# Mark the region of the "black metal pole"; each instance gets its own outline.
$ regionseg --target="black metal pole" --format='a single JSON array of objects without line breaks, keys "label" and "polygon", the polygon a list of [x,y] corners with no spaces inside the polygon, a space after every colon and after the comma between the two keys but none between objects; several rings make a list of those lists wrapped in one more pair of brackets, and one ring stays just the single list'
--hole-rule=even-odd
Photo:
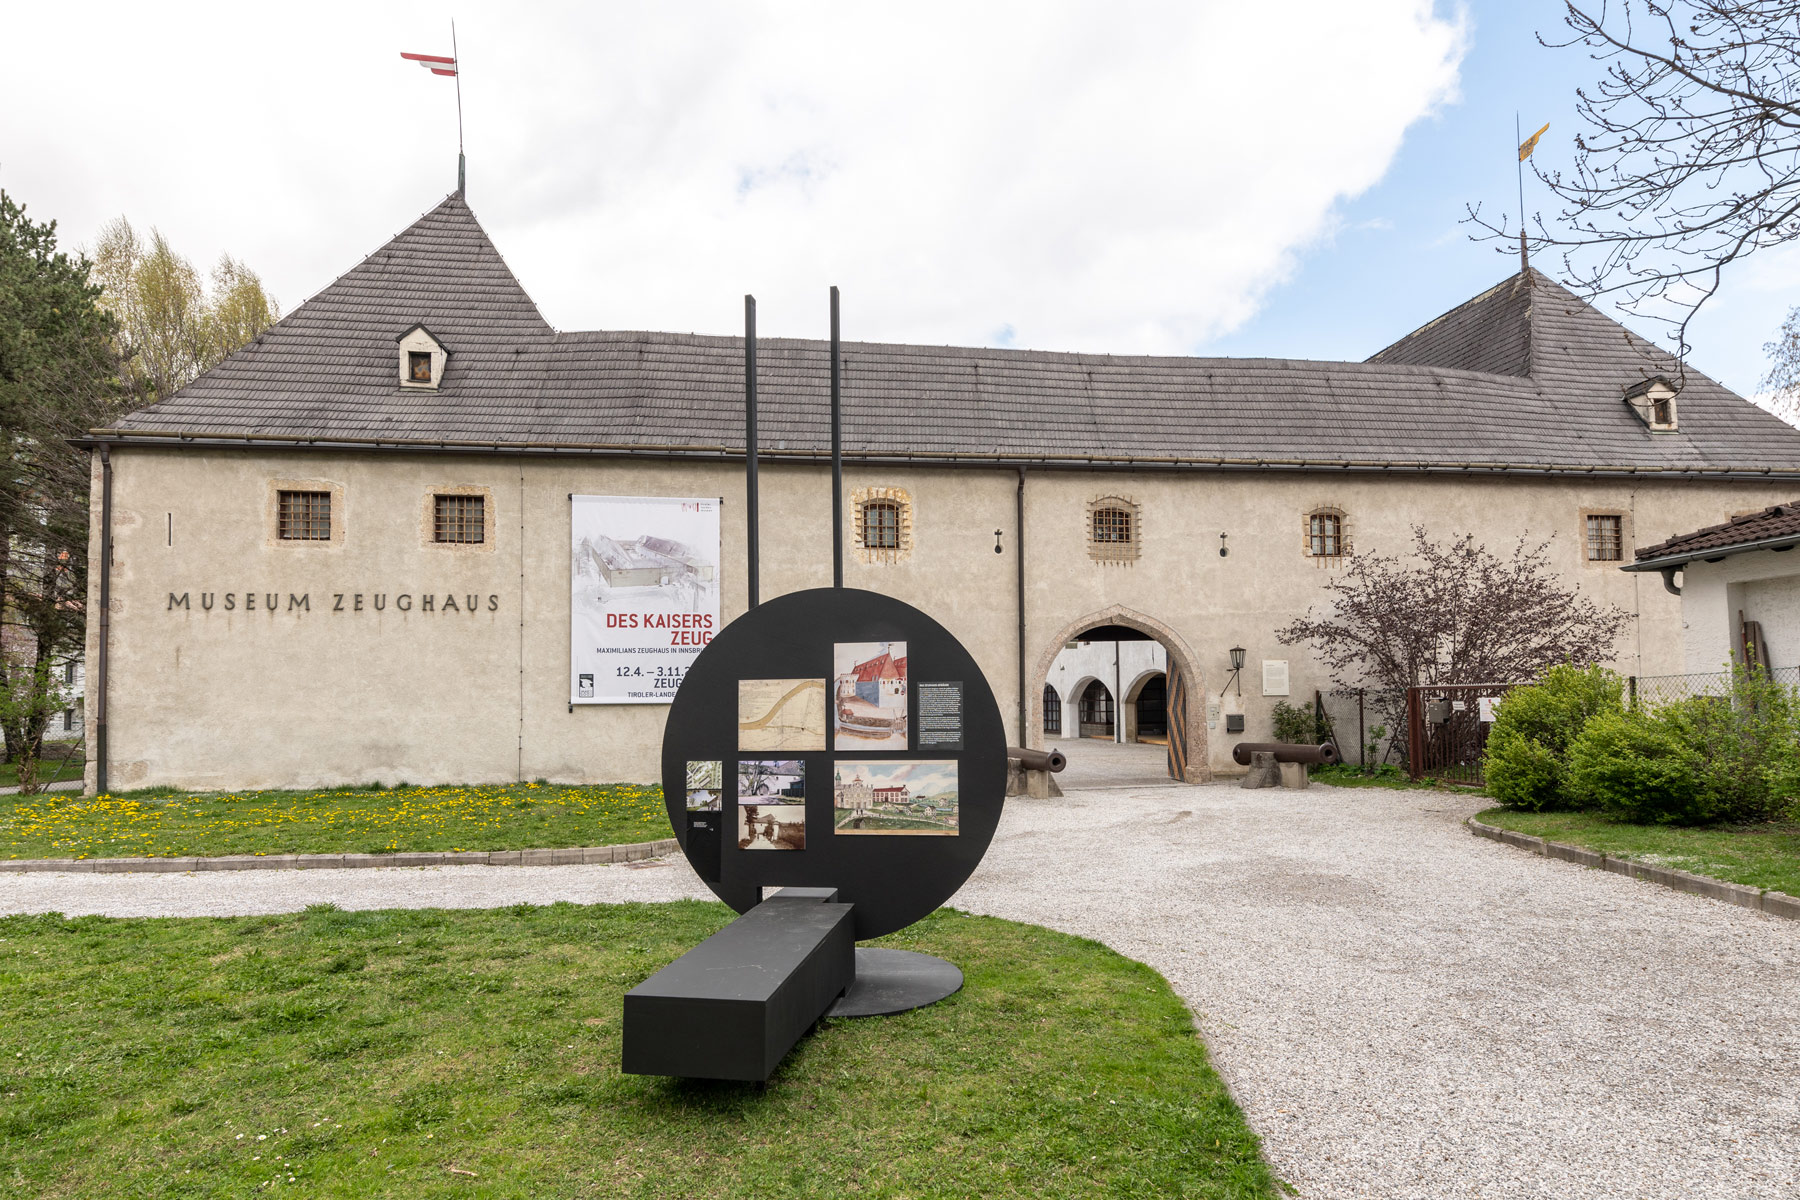
[{"label": "black metal pole", "polygon": [[1024,516],[1025,467],[1019,466],[1015,505],[1016,606],[1017,610],[1017,671],[1019,746],[1026,747],[1033,745],[1028,739],[1032,733],[1028,722],[1029,700],[1026,690],[1026,621]]},{"label": "black metal pole", "polygon": [[745,295],[745,403],[747,538],[747,574],[748,608],[753,609],[759,605],[759,550],[758,463],[755,302],[753,295]]},{"label": "black metal pole", "polygon": [[830,412],[832,468],[832,521],[833,587],[843,588],[843,538],[841,428],[841,367],[839,290],[835,285],[830,288]]},{"label": "black metal pole", "polygon": [[112,517],[113,471],[108,445],[101,442],[102,490],[99,637],[97,659],[97,687],[93,749],[96,763],[96,794],[106,794],[109,786],[108,723],[108,695],[112,537],[111,521]]}]

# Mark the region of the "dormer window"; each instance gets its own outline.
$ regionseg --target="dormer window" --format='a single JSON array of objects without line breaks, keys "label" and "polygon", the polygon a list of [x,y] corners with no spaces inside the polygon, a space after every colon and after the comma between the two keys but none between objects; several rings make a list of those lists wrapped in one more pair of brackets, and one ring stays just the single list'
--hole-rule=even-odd
[{"label": "dormer window", "polygon": [[1652,431],[1674,431],[1678,428],[1675,387],[1663,376],[1654,376],[1626,387],[1623,400]]},{"label": "dormer window", "polygon": [[437,389],[441,385],[449,351],[422,325],[415,325],[397,338],[399,354],[399,385],[403,388]]}]

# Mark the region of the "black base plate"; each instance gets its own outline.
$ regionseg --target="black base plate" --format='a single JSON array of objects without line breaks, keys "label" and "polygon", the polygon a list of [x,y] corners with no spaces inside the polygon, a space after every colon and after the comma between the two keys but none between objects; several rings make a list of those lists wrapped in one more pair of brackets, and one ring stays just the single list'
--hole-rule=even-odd
[{"label": "black base plate", "polygon": [[857,947],[855,951],[855,980],[848,990],[825,1015],[832,1017],[862,1017],[894,1014],[929,1005],[952,995],[963,986],[963,974],[954,964],[930,955],[894,949]]}]

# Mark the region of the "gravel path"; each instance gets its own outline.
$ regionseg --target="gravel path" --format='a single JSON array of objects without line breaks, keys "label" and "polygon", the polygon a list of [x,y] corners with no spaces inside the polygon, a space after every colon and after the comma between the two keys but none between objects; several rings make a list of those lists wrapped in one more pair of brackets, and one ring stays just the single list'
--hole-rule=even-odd
[{"label": "gravel path", "polygon": [[[1057,801],[1012,801],[992,850],[956,905],[1096,938],[1161,970],[1187,1000],[1277,1171],[1307,1198],[1772,1198],[1800,1196],[1800,925],[1476,839],[1458,824],[1477,804],[1432,792],[1246,790],[1221,786],[1075,792]],[[327,900],[346,908],[424,905],[483,907],[525,901],[659,900],[707,893],[684,864],[220,873],[177,876],[0,875],[0,910],[185,916],[284,911]]]}]

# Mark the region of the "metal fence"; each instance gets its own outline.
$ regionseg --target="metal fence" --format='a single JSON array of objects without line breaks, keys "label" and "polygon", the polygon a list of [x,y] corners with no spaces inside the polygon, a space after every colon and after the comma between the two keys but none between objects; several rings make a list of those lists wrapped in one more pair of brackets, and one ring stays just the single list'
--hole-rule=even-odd
[{"label": "metal fence", "polygon": [[1412,687],[1407,693],[1408,772],[1413,779],[1430,778],[1474,787],[1485,784],[1483,757],[1496,706],[1514,683],[1478,683]]},{"label": "metal fence", "polygon": [[1352,686],[1315,694],[1315,711],[1322,714],[1322,735],[1327,736],[1338,746],[1344,762],[1366,767],[1379,765],[1396,752],[1405,754],[1405,691]]},{"label": "metal fence", "polygon": [[[1628,705],[1634,709],[1650,709],[1698,696],[1728,697],[1732,692],[1732,672],[1707,673],[1628,677],[1626,683]],[[1800,667],[1773,668],[1768,674],[1773,681],[1792,687],[1800,687]]]}]

